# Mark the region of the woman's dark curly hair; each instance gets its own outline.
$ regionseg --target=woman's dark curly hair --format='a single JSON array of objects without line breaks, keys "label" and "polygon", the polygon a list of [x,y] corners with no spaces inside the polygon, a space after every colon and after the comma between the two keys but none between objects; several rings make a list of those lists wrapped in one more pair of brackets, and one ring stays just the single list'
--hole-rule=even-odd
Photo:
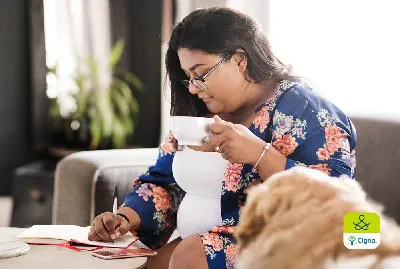
[{"label": "woman's dark curly hair", "polygon": [[181,115],[194,116],[205,116],[208,112],[207,107],[196,95],[192,95],[184,85],[178,80],[183,79],[187,79],[187,76],[181,68],[179,58],[177,53],[178,49],[183,48],[194,50],[199,50],[211,54],[223,57],[233,52],[238,49],[243,49],[247,58],[247,71],[248,79],[259,84],[269,79],[275,79],[280,80],[290,77],[290,71],[272,52],[268,40],[266,36],[254,19],[246,15],[234,10],[226,8],[208,8],[206,9],[199,9],[191,13],[175,26],[170,39],[165,61],[167,72],[169,76],[171,89],[171,109],[170,114],[173,116]]}]

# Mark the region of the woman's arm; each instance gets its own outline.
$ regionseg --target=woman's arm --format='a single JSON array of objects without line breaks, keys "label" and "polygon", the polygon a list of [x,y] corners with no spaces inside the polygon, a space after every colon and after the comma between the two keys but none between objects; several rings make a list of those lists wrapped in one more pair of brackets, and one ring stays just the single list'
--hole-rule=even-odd
[{"label": "woman's arm", "polygon": [[[287,158],[272,146],[270,144],[268,150],[266,150],[261,158],[258,163],[256,169],[261,179],[265,180],[271,176],[275,173],[285,170]],[[259,157],[261,156],[262,152],[267,144],[267,143],[260,139],[260,147],[259,145],[260,150]],[[258,159],[255,162],[251,163],[254,167]]]},{"label": "woman's arm", "polygon": [[[331,176],[339,176],[344,174],[354,178],[355,174],[355,130],[349,119],[339,110],[331,104],[316,95],[312,94],[307,99],[295,89],[285,95],[276,106],[272,120],[271,129],[271,147],[264,155],[259,164],[257,170],[262,178],[266,179],[275,172],[291,168],[295,166],[303,166],[320,170]],[[259,148],[259,152],[261,153],[264,142]]]},{"label": "woman's arm", "polygon": [[92,225],[88,236],[89,240],[99,240],[110,241],[130,230],[135,230],[143,243],[152,248],[157,248],[165,244],[176,227],[176,215],[178,207],[185,193],[176,183],[172,173],[172,163],[176,149],[176,141],[172,135],[169,135],[165,141],[160,146],[159,156],[155,165],[149,168],[147,172],[134,181],[134,186],[132,191],[127,195],[122,206],[118,209],[116,218],[111,212],[105,212],[96,217]]}]

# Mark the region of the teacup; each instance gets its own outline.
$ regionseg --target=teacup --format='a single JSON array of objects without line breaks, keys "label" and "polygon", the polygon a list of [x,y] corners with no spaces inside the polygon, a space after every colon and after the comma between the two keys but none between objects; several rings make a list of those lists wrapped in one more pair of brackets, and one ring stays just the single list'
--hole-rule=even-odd
[{"label": "teacup", "polygon": [[171,119],[171,129],[172,133],[177,140],[179,145],[182,146],[186,145],[191,146],[199,146],[203,145],[205,139],[208,135],[207,131],[208,125],[215,122],[213,118],[196,117],[182,116],[172,116]]}]

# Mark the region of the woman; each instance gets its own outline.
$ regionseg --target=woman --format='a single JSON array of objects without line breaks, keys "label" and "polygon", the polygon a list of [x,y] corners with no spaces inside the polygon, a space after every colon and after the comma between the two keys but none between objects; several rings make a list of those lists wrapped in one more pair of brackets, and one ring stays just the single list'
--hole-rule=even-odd
[{"label": "woman", "polygon": [[[158,250],[158,255],[148,261],[148,268],[184,268],[233,268],[236,255],[236,244],[232,234],[234,227],[238,222],[241,208],[245,202],[248,188],[262,181],[277,172],[296,166],[306,166],[321,170],[332,176],[346,174],[354,178],[355,172],[355,130],[349,118],[335,106],[319,96],[302,80],[292,76],[289,69],[275,57],[271,50],[266,37],[254,20],[239,12],[224,8],[198,9],[174,27],[166,57],[166,63],[171,85],[171,115],[214,116],[215,123],[210,125],[209,130],[212,135],[205,145],[193,149],[201,151],[218,151],[229,163],[223,176],[223,187],[221,193],[221,222],[209,231],[200,231],[184,239],[179,238],[165,245],[169,237],[176,227],[176,214],[185,192],[176,184],[172,171],[172,166],[177,142],[171,134],[160,147],[160,154],[156,164],[136,181],[133,191],[127,196],[123,206],[119,209],[115,224],[111,213],[107,212],[95,217],[88,239],[109,241],[131,230],[136,230],[142,242],[154,248],[163,247]],[[206,160],[200,165],[208,165]]]}]

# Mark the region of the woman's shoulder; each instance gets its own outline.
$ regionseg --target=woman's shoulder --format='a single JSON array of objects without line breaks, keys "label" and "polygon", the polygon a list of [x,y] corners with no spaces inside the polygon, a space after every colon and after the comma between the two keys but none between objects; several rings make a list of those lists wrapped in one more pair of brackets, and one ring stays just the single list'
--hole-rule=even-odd
[{"label": "woman's shoulder", "polygon": [[321,92],[314,86],[309,82],[303,79],[294,79],[292,80],[284,80],[280,82],[280,86],[283,92],[281,97],[278,101],[276,107],[277,110],[282,110],[293,113],[301,113],[308,112],[314,114],[318,119],[321,114],[329,114],[336,118],[340,121],[348,122],[348,116],[336,105],[329,100],[325,98]]},{"label": "woman's shoulder", "polygon": [[273,121],[279,121],[282,117],[287,118],[287,117],[291,118],[293,122],[306,122],[308,127],[323,128],[328,125],[332,126],[335,125],[341,128],[349,134],[355,137],[355,129],[349,117],[337,106],[327,99],[323,97],[321,93],[310,83],[304,80],[299,79],[295,80],[282,81],[280,85],[283,92],[276,105],[274,113]]}]

